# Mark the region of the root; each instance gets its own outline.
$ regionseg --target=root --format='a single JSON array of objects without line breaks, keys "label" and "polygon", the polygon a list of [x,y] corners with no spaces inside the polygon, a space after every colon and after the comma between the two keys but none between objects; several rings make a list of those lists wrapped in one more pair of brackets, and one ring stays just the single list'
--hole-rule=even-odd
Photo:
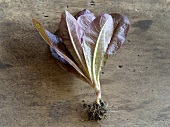
[{"label": "root", "polygon": [[108,116],[106,114],[108,110],[107,108],[107,104],[101,100],[100,99],[100,104],[97,104],[95,101],[92,105],[88,105],[88,115],[90,120],[101,120],[106,118]]}]

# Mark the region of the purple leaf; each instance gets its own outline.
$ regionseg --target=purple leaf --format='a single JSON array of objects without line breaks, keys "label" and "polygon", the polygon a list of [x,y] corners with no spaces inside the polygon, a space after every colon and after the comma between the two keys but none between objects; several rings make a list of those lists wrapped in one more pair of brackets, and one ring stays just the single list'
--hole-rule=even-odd
[{"label": "purple leaf", "polygon": [[90,14],[85,14],[78,17],[77,21],[82,29],[83,29],[84,32],[88,26],[95,18],[95,17],[93,13],[88,13]]},{"label": "purple leaf", "polygon": [[70,53],[73,57],[76,63],[82,71],[87,77],[88,78],[90,79],[89,75],[87,71],[87,67],[85,63],[85,59],[83,54],[83,50],[81,44],[82,39],[81,39],[83,34],[83,30],[82,29],[76,20],[69,12],[65,11],[66,12],[62,14],[62,18],[60,24],[59,23],[59,28],[60,34],[64,44],[65,44]]},{"label": "purple leaf", "polygon": [[74,16],[76,20],[77,20],[79,16],[86,14],[90,14],[91,13],[90,10],[86,9],[85,9],[81,11],[80,11]]},{"label": "purple leaf", "polygon": [[117,13],[112,13],[114,14],[109,14],[112,16],[114,25],[114,29],[111,41],[107,49],[107,54],[110,55],[114,54],[121,46],[124,42],[126,38],[129,28],[129,25],[130,23],[127,17],[121,14]]}]

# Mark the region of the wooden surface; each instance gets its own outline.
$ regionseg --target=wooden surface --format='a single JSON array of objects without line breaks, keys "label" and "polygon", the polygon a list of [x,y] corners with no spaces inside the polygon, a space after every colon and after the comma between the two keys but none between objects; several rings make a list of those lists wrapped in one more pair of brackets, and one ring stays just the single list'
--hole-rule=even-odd
[{"label": "wooden surface", "polygon": [[[90,0],[74,0],[70,1],[66,0],[61,1],[57,0],[0,0],[0,90],[0,127],[169,127],[170,125],[170,34],[170,0],[117,0],[95,0],[93,4]],[[93,102],[95,98],[93,89],[87,84],[81,81],[74,76],[66,72],[59,67],[56,62],[50,54],[47,46],[34,27],[30,19],[35,18],[41,22],[49,31],[54,32],[57,28],[59,22],[61,13],[67,8],[73,14],[85,8],[89,9],[97,15],[101,13],[110,13],[117,12],[124,13],[129,19],[131,23],[130,30],[126,41],[117,54],[109,59],[101,75],[102,93],[102,97],[109,105],[109,115],[108,119],[100,122],[88,121],[85,110],[83,108],[83,104]]]}]

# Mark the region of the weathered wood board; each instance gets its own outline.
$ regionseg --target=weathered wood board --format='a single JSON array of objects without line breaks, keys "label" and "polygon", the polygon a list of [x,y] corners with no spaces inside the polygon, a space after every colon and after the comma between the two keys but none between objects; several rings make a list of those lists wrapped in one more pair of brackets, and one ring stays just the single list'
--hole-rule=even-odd
[{"label": "weathered wood board", "polygon": [[[87,0],[65,0],[61,1],[57,0],[0,0],[0,127],[169,127],[170,125],[170,34],[170,0],[97,0],[93,1]],[[101,75],[102,93],[102,98],[108,102],[110,108],[108,119],[103,121],[97,122],[87,120],[87,115],[83,108],[83,104],[93,102],[95,98],[93,89],[87,84],[81,81],[74,76],[66,72],[59,67],[56,62],[50,54],[48,47],[34,27],[32,22],[32,18],[39,20],[49,31],[54,32],[57,28],[60,18],[62,12],[67,9],[73,14],[85,8],[88,8],[97,15],[101,13],[109,13],[118,12],[123,13],[130,18],[131,25],[127,40],[115,56],[111,57],[108,62]]]}]

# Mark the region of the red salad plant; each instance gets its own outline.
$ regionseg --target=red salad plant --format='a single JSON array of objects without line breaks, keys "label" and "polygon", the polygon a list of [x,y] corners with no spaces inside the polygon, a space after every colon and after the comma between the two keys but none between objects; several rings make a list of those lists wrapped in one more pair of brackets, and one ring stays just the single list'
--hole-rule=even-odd
[{"label": "red salad plant", "polygon": [[[98,120],[103,118],[105,111],[100,110],[106,104],[101,100],[101,90],[99,77],[100,73],[106,62],[109,56],[115,53],[121,46],[124,42],[128,32],[129,28],[129,21],[127,17],[123,15],[118,13],[108,14],[102,14],[96,17],[93,13],[86,9],[79,12],[74,16],[73,16],[67,11],[64,12],[61,17],[61,20],[58,26],[58,29],[54,35],[48,31],[37,21],[33,18],[33,23],[40,34],[50,47],[51,52],[53,56],[57,59],[58,64],[65,70],[74,74],[80,79],[86,82],[91,85],[94,90],[96,94],[96,99],[95,103],[89,110],[90,115],[91,119],[95,119]],[[99,109],[99,111],[96,111],[96,108]]]}]

